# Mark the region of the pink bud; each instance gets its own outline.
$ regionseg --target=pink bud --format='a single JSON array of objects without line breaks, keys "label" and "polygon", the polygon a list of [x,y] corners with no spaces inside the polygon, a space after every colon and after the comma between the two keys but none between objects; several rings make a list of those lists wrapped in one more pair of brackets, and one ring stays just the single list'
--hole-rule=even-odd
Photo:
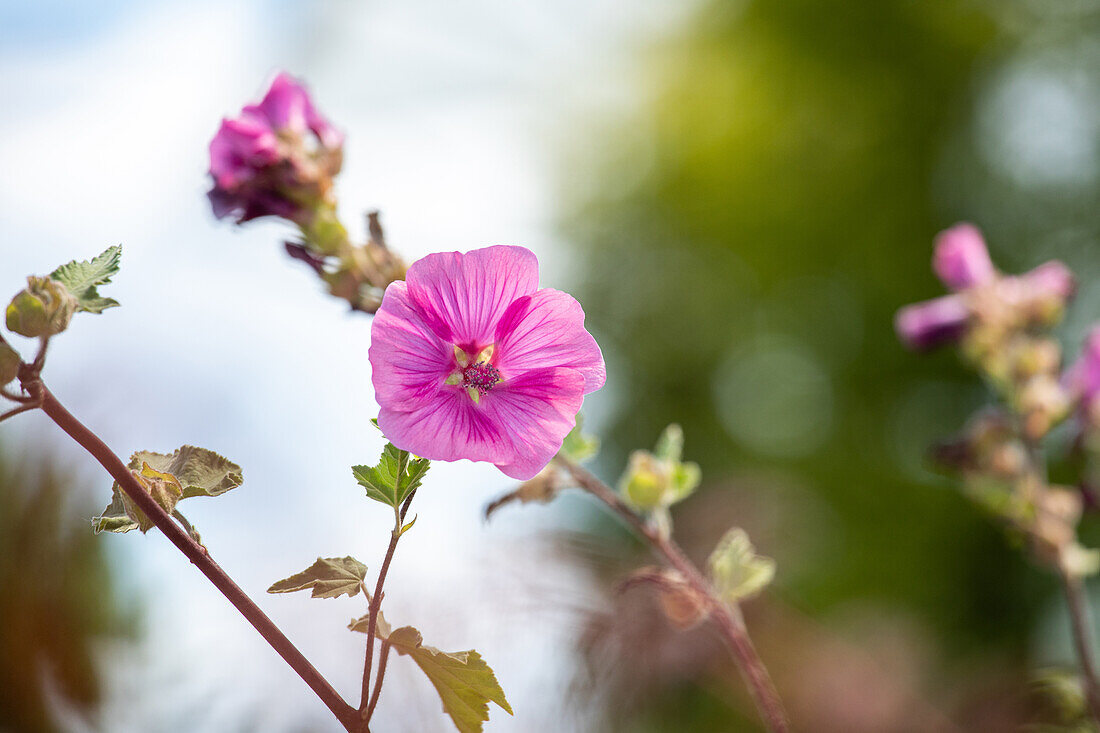
[{"label": "pink bud", "polygon": [[966,328],[970,314],[964,299],[960,295],[954,294],[906,306],[899,310],[895,318],[895,329],[901,341],[910,348],[918,350],[928,349],[959,340]]},{"label": "pink bud", "polygon": [[933,268],[936,274],[947,287],[953,290],[962,290],[989,282],[997,274],[980,231],[972,224],[962,223],[942,232],[936,237],[933,261]]}]

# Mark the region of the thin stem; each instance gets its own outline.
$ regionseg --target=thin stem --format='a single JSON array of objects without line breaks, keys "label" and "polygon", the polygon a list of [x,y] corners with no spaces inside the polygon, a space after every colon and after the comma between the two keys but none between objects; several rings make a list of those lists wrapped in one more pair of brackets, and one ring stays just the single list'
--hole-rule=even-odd
[{"label": "thin stem", "polygon": [[368,616],[368,635],[364,666],[361,702],[359,710],[360,716],[364,721],[369,721],[371,692],[370,687],[370,677],[372,668],[374,640],[384,583],[398,542],[401,536],[403,523],[409,507],[416,493],[415,489],[406,499],[399,510],[395,508],[395,524],[383,563],[380,569],[374,592],[370,600]]},{"label": "thin stem", "polygon": [[0,422],[2,422],[23,412],[24,412],[39,408],[37,404],[24,404],[0,414]]},{"label": "thin stem", "polygon": [[[1071,622],[1073,641],[1081,670],[1082,682],[1087,702],[1094,721],[1100,723],[1100,683],[1093,651],[1093,643],[1091,631],[1091,614],[1082,578],[1069,572],[1060,560],[1057,564],[1057,570],[1063,589]],[[1033,482],[1025,488],[1032,492],[1039,491],[1048,486],[1047,466],[1042,449],[1038,441],[1029,437],[1022,427],[1019,431],[1026,448],[1029,474]],[[1029,496],[1030,501],[1034,501],[1034,496]]]},{"label": "thin stem", "polygon": [[388,658],[391,646],[388,640],[382,642],[379,654],[379,665],[376,678],[367,711],[367,716],[366,720],[368,724],[372,717],[379,698],[384,677],[387,666]]},{"label": "thin stem", "polygon": [[649,524],[620,498],[610,487],[593,474],[567,458],[559,455],[553,460],[568,472],[578,486],[593,495],[616,513],[648,543],[656,554],[662,557],[681,574],[697,593],[709,600],[711,615],[735,659],[752,695],[762,719],[772,733],[788,733],[789,724],[782,702],[766,668],[752,643],[738,608],[727,603],[718,597],[712,587],[674,541]]},{"label": "thin stem", "polygon": [[1100,687],[1097,683],[1096,663],[1094,657],[1089,608],[1082,579],[1062,569],[1060,575],[1071,619],[1074,643],[1082,671],[1083,683],[1086,698],[1094,719],[1100,721]]},{"label": "thin stem", "polygon": [[95,458],[118,483],[125,494],[180,551],[200,570],[314,692],[349,732],[356,726],[355,712],[281,631],[208,554],[207,550],[192,539],[143,488],[130,471],[102,440],[67,411],[38,378],[35,374],[23,384],[33,396],[41,400],[41,408],[55,423]]},{"label": "thin stem", "polygon": [[37,400],[33,397],[17,395],[2,387],[0,387],[0,396],[11,401],[23,404],[29,404],[37,408]]}]

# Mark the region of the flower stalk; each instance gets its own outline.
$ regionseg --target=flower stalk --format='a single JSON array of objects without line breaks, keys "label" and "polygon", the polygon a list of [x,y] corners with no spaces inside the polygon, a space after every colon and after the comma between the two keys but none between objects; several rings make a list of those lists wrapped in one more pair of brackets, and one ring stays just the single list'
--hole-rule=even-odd
[{"label": "flower stalk", "polygon": [[772,733],[787,733],[791,728],[782,702],[766,667],[756,651],[737,605],[728,603],[719,597],[711,585],[670,536],[654,527],[622,500],[614,490],[592,473],[568,458],[560,454],[552,460],[567,472],[578,486],[606,505],[623,520],[650,546],[654,553],[679,572],[694,591],[707,600],[709,611],[732,654],[748,686],[761,717]]}]

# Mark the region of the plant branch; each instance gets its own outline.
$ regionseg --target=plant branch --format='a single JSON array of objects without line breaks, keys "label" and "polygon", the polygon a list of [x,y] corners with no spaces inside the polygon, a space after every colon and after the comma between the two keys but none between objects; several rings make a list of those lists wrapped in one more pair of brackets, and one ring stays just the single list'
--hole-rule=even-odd
[{"label": "plant branch", "polygon": [[[360,716],[364,722],[368,722],[373,706],[371,702],[370,678],[373,660],[373,649],[378,617],[384,584],[397,544],[401,536],[403,523],[409,507],[416,493],[415,489],[405,500],[399,510],[395,507],[395,524],[383,563],[380,569],[374,592],[370,599],[368,618],[368,635],[364,666],[361,702],[359,710]],[[375,696],[377,696],[381,681],[381,674],[376,685]],[[400,487],[395,486],[395,491]]]},{"label": "plant branch", "polygon": [[369,722],[372,717],[379,698],[383,680],[387,666],[388,658],[391,646],[388,640],[382,642],[379,655],[379,665],[373,689],[367,711],[367,715],[366,722]]},{"label": "plant branch", "polygon": [[560,455],[552,460],[568,472],[579,487],[591,494],[609,507],[649,544],[654,552],[679,571],[689,585],[709,602],[711,615],[735,659],[752,695],[762,719],[772,733],[788,733],[789,724],[782,702],[766,668],[752,643],[738,607],[727,603],[718,597],[710,584],[674,541],[653,527],[621,499],[618,494],[596,476],[571,460]]},{"label": "plant branch", "polygon": [[1083,685],[1088,705],[1094,719],[1100,722],[1100,687],[1097,683],[1096,663],[1093,652],[1093,640],[1091,630],[1091,617],[1082,579],[1068,572],[1064,569],[1060,569],[1060,576],[1070,615],[1074,644],[1082,671]]},{"label": "plant branch", "polygon": [[281,631],[208,554],[207,550],[192,539],[186,531],[178,525],[140,484],[123,462],[99,437],[68,412],[40,380],[35,370],[24,370],[30,373],[23,377],[23,385],[41,404],[42,410],[63,430],[94,457],[118,483],[124,493],[152,522],[214,585],[314,692],[347,730],[352,731],[356,725],[355,712]]}]

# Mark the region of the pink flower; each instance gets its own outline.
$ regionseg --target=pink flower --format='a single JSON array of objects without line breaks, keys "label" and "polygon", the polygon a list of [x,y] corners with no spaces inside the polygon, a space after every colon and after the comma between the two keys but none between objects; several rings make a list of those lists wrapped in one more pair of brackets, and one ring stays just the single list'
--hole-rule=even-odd
[{"label": "pink flower", "polygon": [[970,310],[962,296],[953,294],[935,299],[910,305],[899,310],[895,318],[895,329],[901,341],[910,348],[918,350],[929,349],[942,344],[956,341],[964,332],[970,318]]},{"label": "pink flower", "polygon": [[304,223],[331,186],[331,179],[341,168],[343,136],[316,111],[305,89],[286,73],[280,73],[275,78],[261,103],[245,106],[238,117],[223,119],[220,129],[210,143],[210,172],[215,184],[209,194],[216,216],[237,215],[238,223],[262,216],[273,215]]},{"label": "pink flower", "polygon": [[393,445],[422,457],[451,461],[461,459],[492,462],[510,477],[526,480],[538,473],[559,450],[566,435],[572,429],[584,395],[600,388],[605,382],[605,365],[598,345],[584,327],[584,312],[576,300],[561,291],[538,288],[538,262],[531,252],[521,247],[495,246],[464,253],[434,253],[410,265],[406,280],[389,284],[373,323],[369,356],[377,401],[381,407],[377,424]]},{"label": "pink flower", "polygon": [[1092,413],[1100,395],[1100,326],[1094,326],[1090,332],[1083,347],[1081,356],[1067,371],[1063,380],[1066,387],[1070,389],[1079,401],[1082,413],[1088,418],[1092,417]]},{"label": "pink flower", "polygon": [[991,260],[981,232],[974,225],[962,223],[940,233],[936,238],[933,259],[933,268],[936,274],[947,287],[953,290],[962,290],[991,281],[996,275],[996,270]]}]

